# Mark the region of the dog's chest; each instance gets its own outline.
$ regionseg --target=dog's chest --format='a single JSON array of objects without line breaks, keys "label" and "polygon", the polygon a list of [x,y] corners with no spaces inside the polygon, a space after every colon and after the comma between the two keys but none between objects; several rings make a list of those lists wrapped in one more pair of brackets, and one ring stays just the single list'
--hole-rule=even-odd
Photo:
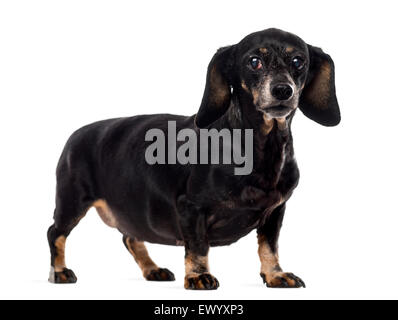
[{"label": "dog's chest", "polygon": [[279,154],[274,153],[273,157],[266,167],[260,167],[249,176],[240,180],[212,209],[208,221],[211,233],[214,237],[227,239],[229,237],[238,239],[248,233],[255,228],[263,221],[265,216],[270,213],[289,198],[298,181],[298,170],[292,155],[286,152],[285,146],[282,147]]},{"label": "dog's chest", "polygon": [[244,180],[235,200],[237,206],[256,208],[263,210],[273,208],[284,202],[286,197],[290,192],[291,186],[286,186],[286,182],[295,178],[294,165],[291,169],[288,164],[294,163],[295,164],[292,153],[288,150],[288,146],[285,142],[280,144],[271,152],[261,157],[254,164],[254,168],[253,173]]},{"label": "dog's chest", "polygon": [[234,200],[237,207],[250,207],[251,209],[266,210],[272,210],[281,204],[286,201],[291,192],[291,186],[286,187],[285,181],[289,180],[292,176],[291,172],[285,168],[286,156],[282,153],[276,164],[271,168],[267,174],[254,174],[250,183],[243,187],[238,197]]}]

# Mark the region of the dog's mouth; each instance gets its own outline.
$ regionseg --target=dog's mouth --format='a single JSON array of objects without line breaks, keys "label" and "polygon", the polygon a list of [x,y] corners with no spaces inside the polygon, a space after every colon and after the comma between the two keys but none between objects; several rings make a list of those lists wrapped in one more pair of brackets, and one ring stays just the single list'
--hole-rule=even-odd
[{"label": "dog's mouth", "polygon": [[293,108],[283,105],[275,105],[277,106],[272,106],[262,109],[262,112],[266,113],[269,116],[275,118],[287,116],[293,109]]}]

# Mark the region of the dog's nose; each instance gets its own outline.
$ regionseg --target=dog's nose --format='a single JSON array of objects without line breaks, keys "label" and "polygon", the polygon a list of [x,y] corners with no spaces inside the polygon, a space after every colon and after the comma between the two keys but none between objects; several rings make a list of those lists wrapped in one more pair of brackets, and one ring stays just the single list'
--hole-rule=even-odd
[{"label": "dog's nose", "polygon": [[291,98],[293,94],[293,89],[291,85],[287,84],[280,83],[275,85],[274,85],[271,90],[271,93],[273,97],[277,99],[282,101],[287,100]]}]

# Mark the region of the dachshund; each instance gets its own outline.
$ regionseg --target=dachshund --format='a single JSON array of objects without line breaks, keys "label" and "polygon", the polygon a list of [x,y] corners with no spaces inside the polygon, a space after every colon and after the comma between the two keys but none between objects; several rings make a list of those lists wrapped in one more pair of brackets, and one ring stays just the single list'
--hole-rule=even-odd
[{"label": "dachshund", "polygon": [[[219,282],[210,272],[208,258],[209,247],[230,245],[256,228],[258,237],[258,252],[261,264],[261,278],[268,288],[292,288],[305,287],[304,282],[296,275],[283,271],[278,260],[278,238],[287,202],[298,183],[299,172],[294,155],[291,128],[292,119],[298,108],[310,119],[324,126],[336,126],[340,121],[340,111],[336,96],[334,64],[330,56],[318,48],[307,44],[296,35],[276,29],[268,29],[248,35],[237,44],[218,49],[209,63],[204,94],[197,115],[183,116],[167,114],[143,115],[99,121],[80,128],[71,135],[64,148],[57,167],[56,204],[54,220],[47,233],[51,255],[50,283],[73,283],[77,281],[76,274],[65,266],[65,242],[68,235],[90,208],[95,207],[104,222],[122,233],[124,245],[137,262],[147,281],[173,281],[176,277],[167,269],[158,267],[148,254],[144,242],[185,247],[185,271],[184,288],[196,290],[213,290],[219,288]],[[166,132],[169,122],[174,123],[177,131],[188,129],[198,134],[201,130],[249,130],[252,134],[252,170],[246,174],[234,174],[235,163],[200,163],[193,161],[185,163],[148,163],[145,156],[150,143],[146,137],[149,130],[154,129]],[[220,154],[224,145],[219,145]]]}]

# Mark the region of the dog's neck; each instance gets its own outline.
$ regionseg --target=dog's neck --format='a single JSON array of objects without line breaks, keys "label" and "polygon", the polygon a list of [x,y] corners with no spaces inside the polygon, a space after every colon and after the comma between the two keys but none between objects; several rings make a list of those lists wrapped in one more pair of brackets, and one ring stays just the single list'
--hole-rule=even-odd
[{"label": "dog's neck", "polygon": [[276,135],[289,136],[291,131],[291,122],[294,115],[294,111],[285,118],[269,118],[266,114],[256,110],[256,108],[251,101],[240,99],[238,95],[233,95],[231,99],[230,106],[228,110],[221,120],[219,124],[222,128],[239,129],[253,129],[255,138],[259,140],[258,142],[265,142],[270,135]]},{"label": "dog's neck", "polygon": [[264,113],[257,111],[254,105],[249,101],[242,101],[236,96],[231,99],[231,104],[228,110],[217,125],[218,129],[226,128],[233,129],[253,129],[253,139],[254,171],[267,175],[272,175],[268,179],[270,182],[278,178],[273,177],[275,172],[279,172],[281,168],[273,168],[282,164],[283,160],[286,156],[293,156],[293,151],[291,131],[291,122],[294,115],[294,111],[284,119],[269,118]]}]

